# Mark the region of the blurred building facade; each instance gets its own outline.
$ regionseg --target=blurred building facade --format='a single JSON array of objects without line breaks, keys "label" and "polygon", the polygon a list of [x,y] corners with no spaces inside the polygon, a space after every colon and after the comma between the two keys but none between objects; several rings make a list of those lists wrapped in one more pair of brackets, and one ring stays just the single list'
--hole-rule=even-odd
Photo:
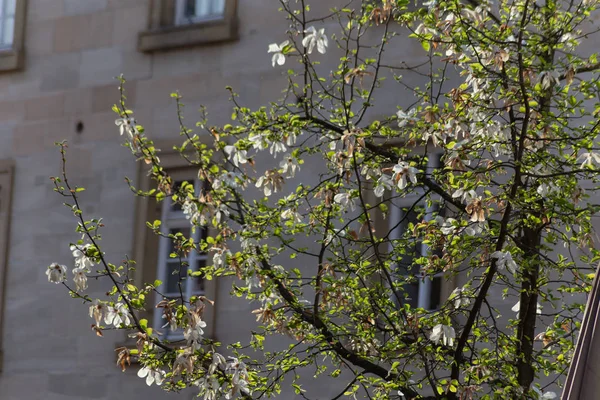
[{"label": "blurred building facade", "polygon": [[[93,335],[86,305],[71,299],[62,287],[48,283],[43,271],[51,260],[73,267],[68,243],[78,240],[72,215],[61,203],[65,200],[53,193],[49,177],[60,173],[60,160],[55,141],[69,141],[68,172],[71,181],[87,188],[81,200],[87,215],[105,218],[104,249],[117,263],[142,245],[134,227],[141,206],[124,181],[125,176],[136,180],[139,169],[118,133],[111,106],[119,100],[117,76],[124,73],[129,106],[154,140],[178,139],[178,125],[175,104],[169,94],[177,90],[183,95],[189,124],[193,127],[201,104],[208,107],[212,125],[227,122],[232,111],[225,86],[232,86],[244,101],[256,105],[277,99],[286,82],[283,69],[273,69],[267,51],[268,43],[284,41],[287,24],[273,0],[174,1],[163,0],[0,0],[0,108],[0,254],[2,258],[0,278],[1,342],[0,400],[144,399],[193,398],[197,393],[168,394],[136,377],[137,366],[123,373],[115,366],[115,349],[126,340],[125,333],[106,331],[103,339]],[[215,314],[212,334],[224,343],[246,339],[234,328],[255,322],[249,304],[228,299],[228,284],[212,288],[222,300]],[[90,281],[90,292],[101,295],[108,287]],[[146,259],[145,268],[155,272],[157,261]]]},{"label": "blurred building facade", "polygon": [[[193,398],[197,393],[167,394],[137,378],[135,366],[123,373],[117,366],[114,349],[128,340],[123,332],[106,331],[103,338],[95,337],[85,304],[71,299],[62,287],[48,283],[44,270],[52,260],[73,268],[69,243],[78,240],[72,215],[62,204],[64,199],[55,193],[49,177],[60,174],[60,158],[55,142],[65,140],[69,143],[67,168],[70,181],[87,189],[80,195],[84,212],[90,217],[104,217],[103,249],[115,264],[129,255],[138,260],[141,280],[151,281],[160,263],[159,244],[144,226],[145,218],[166,214],[134,196],[123,178],[130,177],[137,186],[145,183],[128,149],[123,146],[111,107],[119,98],[117,76],[123,73],[128,104],[153,140],[163,143],[178,140],[179,127],[175,104],[169,93],[180,91],[185,105],[187,124],[194,126],[201,104],[207,107],[211,126],[229,122],[232,107],[225,86],[233,87],[243,105],[262,106],[279,98],[287,83],[285,68],[272,68],[268,44],[285,40],[288,22],[278,10],[279,1],[265,0],[0,0],[0,201],[0,400],[144,399]],[[249,340],[238,327],[256,324],[251,305],[229,296],[230,284],[218,282],[205,289],[218,301],[212,316],[211,334],[223,343]],[[341,392],[329,382],[313,381],[309,387],[308,398],[332,398]],[[416,59],[422,53],[418,43],[409,42],[399,53],[387,52],[389,59]],[[411,102],[410,96],[397,96],[379,102],[378,114],[393,115],[399,102]],[[311,2],[315,15],[346,2],[334,0]],[[89,293],[101,295],[108,288],[92,280]],[[429,290],[432,299],[418,300],[421,306],[445,300]],[[186,171],[167,155],[164,159],[186,179]],[[301,173],[319,175],[305,164]],[[296,395],[285,392],[280,398],[293,399]],[[490,293],[500,299],[503,293]]]}]

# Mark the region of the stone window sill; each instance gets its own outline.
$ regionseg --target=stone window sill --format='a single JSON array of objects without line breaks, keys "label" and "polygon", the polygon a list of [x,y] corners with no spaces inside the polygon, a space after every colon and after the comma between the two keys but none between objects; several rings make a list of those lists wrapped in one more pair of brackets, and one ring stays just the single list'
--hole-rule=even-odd
[{"label": "stone window sill", "polygon": [[19,51],[12,49],[5,50],[0,50],[0,72],[5,72],[17,70],[21,69],[23,66],[23,51]]},{"label": "stone window sill", "polygon": [[160,28],[160,29],[142,32],[138,35],[138,50],[145,52],[161,51],[193,46],[216,43],[235,40],[238,38],[238,26],[236,18],[226,18],[226,19],[186,25]]}]

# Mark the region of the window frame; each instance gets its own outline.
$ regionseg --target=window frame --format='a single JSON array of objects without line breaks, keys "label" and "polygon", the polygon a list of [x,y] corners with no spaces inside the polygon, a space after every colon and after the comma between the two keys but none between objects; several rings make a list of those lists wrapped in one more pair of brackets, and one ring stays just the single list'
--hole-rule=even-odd
[{"label": "window frame", "polygon": [[[160,218],[166,200],[160,203],[152,198],[136,196],[135,211],[133,251],[136,268],[134,278],[136,285],[142,286],[146,283],[150,283],[157,279],[159,257],[160,239],[146,224]],[[173,147],[182,144],[178,141],[155,141],[155,147],[161,149],[160,156],[162,167],[172,176],[180,180],[185,180],[189,182],[197,177],[198,169],[190,165]],[[206,337],[216,340],[215,309],[218,305],[217,298],[219,279],[215,277],[211,280],[204,280],[204,296],[210,300],[214,301],[216,305],[207,305],[204,311],[203,320],[208,324],[204,330]],[[162,299],[154,292],[150,292],[146,298],[147,309],[139,313],[141,318],[148,319],[148,326],[157,327],[162,321],[161,314],[157,312],[155,305]],[[147,167],[145,163],[138,163],[137,180],[137,189],[147,191],[155,188],[156,184],[147,174]],[[200,138],[203,143],[210,145],[210,138],[206,135]],[[213,235],[217,233],[213,228],[207,228],[207,235]],[[215,159],[222,155],[215,154]],[[178,336],[172,339],[182,339]],[[190,227],[189,221],[185,220]]]},{"label": "window frame", "polygon": [[[186,0],[176,0],[175,7],[175,19],[174,26],[183,26],[191,24],[199,24],[215,20],[223,19],[224,14],[225,10],[226,0],[208,0],[214,3],[216,1],[223,1],[223,11],[218,14],[211,14],[207,16],[203,17],[197,15],[193,17],[186,17],[184,9]],[[212,4],[211,7],[212,10]]]},{"label": "window frame", "polygon": [[[160,237],[157,253],[156,272],[157,279],[164,283],[161,291],[164,295],[179,298],[179,293],[169,292],[167,288],[168,283],[169,261],[169,247],[172,242],[168,237]],[[160,208],[161,229],[164,232],[169,232],[173,229],[184,229],[189,228],[191,234],[191,225],[189,220],[185,216],[182,211],[175,214],[171,208],[173,204],[170,199],[166,199],[161,202]],[[162,333],[169,339],[181,339],[181,333],[173,333],[167,328],[161,328],[166,323],[162,318],[162,309],[155,307],[153,318],[153,329]],[[201,181],[195,176],[197,172],[180,171],[170,175],[174,182],[183,181],[194,182],[195,193],[199,193],[202,187]],[[208,253],[198,253],[190,252],[184,261],[188,263],[188,269],[195,269],[196,262],[203,261],[206,266],[209,259]],[[204,289],[200,291],[194,291],[190,280],[186,276],[184,297],[187,301],[193,296],[206,296],[207,279],[203,283]],[[195,231],[192,236],[197,244],[201,236],[206,236],[209,230],[196,227]]]},{"label": "window frame", "polygon": [[[24,62],[24,43],[26,16],[26,12],[27,0],[15,0],[15,7],[13,33],[13,39],[11,45],[4,46],[0,45],[0,72],[10,71],[22,69]],[[4,7],[6,0],[0,0],[0,6]],[[3,28],[2,24],[0,22],[0,28]]]},{"label": "window frame", "polygon": [[[401,224],[394,228],[404,217],[404,213],[403,208],[409,208],[414,205],[422,206],[425,205],[425,201],[418,201],[421,193],[418,192],[398,200],[391,208],[388,220],[388,227],[390,234],[390,240],[395,240],[400,239],[404,234]],[[435,278],[441,278],[443,287],[443,273],[438,273],[432,278],[418,278],[417,298],[416,307],[428,310],[435,310],[435,308],[431,308],[432,298],[432,292],[433,282]],[[436,206],[428,206],[425,210],[423,220],[427,222],[431,221],[434,212],[438,211]],[[422,241],[418,245],[420,248],[420,255],[426,255],[429,251],[429,246]],[[441,304],[443,290],[441,286],[439,295]],[[393,245],[391,241],[388,246],[391,254]],[[427,168],[431,167],[430,163]]]},{"label": "window frame", "polygon": [[[384,218],[383,214],[374,209],[373,219],[377,231],[384,231],[390,233],[390,239],[398,238],[402,236],[401,232],[397,237],[392,228],[402,217],[402,208],[409,207],[417,203],[419,198],[423,191],[418,190],[407,196],[393,200],[387,195],[382,199],[374,197],[372,185],[366,185],[368,188],[368,197],[371,203],[376,204],[382,201],[387,204],[390,209],[386,218]],[[456,276],[441,272],[433,278],[441,277],[439,297],[439,304],[443,305],[456,287]],[[432,295],[433,279],[419,279],[419,287],[417,303],[417,308],[431,302]],[[428,148],[426,152],[428,159],[427,169],[431,171],[442,166],[441,158],[442,154],[432,149]],[[429,221],[434,213],[434,209],[427,209],[425,213],[424,219]],[[390,254],[392,244],[391,242],[380,249],[382,252]],[[427,244],[421,243],[421,254],[426,254],[429,250]],[[415,154],[423,154],[425,150],[422,146],[415,149]],[[452,211],[447,207],[443,210],[447,213]],[[398,145],[402,145],[402,143],[391,143],[390,146]],[[427,307],[421,307],[429,311],[434,311]],[[418,204],[424,205],[424,200]],[[397,302],[395,296],[392,301]]]},{"label": "window frame", "polygon": [[192,23],[178,24],[177,10],[180,0],[151,0],[150,7],[150,19],[148,29],[140,33],[138,37],[138,50],[144,52],[160,51],[236,40],[238,37],[237,0],[224,0],[224,10],[221,18],[198,19]]},{"label": "window frame", "polygon": [[14,179],[15,164],[14,160],[0,160],[0,373],[3,369],[3,345],[2,341],[3,333],[3,320],[6,289],[6,279],[8,267],[8,256],[9,252],[11,216]]}]

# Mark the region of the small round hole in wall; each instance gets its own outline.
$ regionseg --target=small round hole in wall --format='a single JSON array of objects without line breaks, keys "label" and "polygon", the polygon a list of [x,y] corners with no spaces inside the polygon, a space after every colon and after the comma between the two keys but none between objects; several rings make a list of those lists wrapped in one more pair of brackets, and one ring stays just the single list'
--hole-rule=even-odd
[{"label": "small round hole in wall", "polygon": [[84,129],[84,125],[82,121],[78,121],[75,127],[76,133],[80,134],[82,133]]}]

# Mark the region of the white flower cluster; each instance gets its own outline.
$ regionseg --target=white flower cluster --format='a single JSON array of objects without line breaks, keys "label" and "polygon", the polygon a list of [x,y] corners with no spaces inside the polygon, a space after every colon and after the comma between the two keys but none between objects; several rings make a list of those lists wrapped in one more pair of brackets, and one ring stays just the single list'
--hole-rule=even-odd
[{"label": "white flower cluster", "polygon": [[500,270],[505,268],[513,274],[516,274],[518,268],[516,263],[512,258],[512,256],[510,252],[495,251],[495,252],[491,254],[491,258],[496,260],[496,265]]},{"label": "white flower cluster", "polygon": [[154,369],[147,367],[143,367],[138,371],[137,375],[141,378],[145,378],[146,383],[149,387],[154,383],[159,386],[161,385],[164,379],[164,375],[165,375],[164,371]]},{"label": "white flower cluster", "polygon": [[[304,32],[306,34],[302,41],[302,45],[307,49],[307,53],[311,54],[316,46],[318,52],[325,55],[328,45],[328,39],[325,33],[324,27],[318,30],[313,26],[309,26]],[[275,43],[269,44],[268,53],[273,53],[271,60],[273,68],[276,64],[280,66],[285,64],[285,54],[293,49],[288,49],[290,42],[287,40],[279,44]]]},{"label": "white flower cluster", "polygon": [[430,340],[437,344],[442,343],[446,346],[452,347],[455,339],[456,335],[454,328],[448,325],[438,324],[433,329],[430,335]]},{"label": "white flower cluster", "polygon": [[250,392],[247,381],[248,377],[247,367],[243,362],[233,357],[229,357],[231,361],[227,364],[226,371],[232,373],[231,388],[229,392],[225,396],[226,399],[231,399],[235,398],[239,394],[249,394]]},{"label": "white flower cluster", "polygon": [[91,245],[89,244],[79,246],[75,245],[70,246],[70,249],[75,260],[74,263],[76,267],[72,270],[73,276],[73,280],[76,286],[76,291],[82,291],[87,289],[87,277],[86,273],[90,273],[90,268],[94,266],[94,262],[92,258],[87,256],[87,253]]},{"label": "white flower cluster", "polygon": [[136,136],[140,134],[137,128],[135,118],[120,118],[115,120],[115,124],[119,127],[120,135],[127,134],[129,140],[133,141]]},{"label": "white flower cluster", "polygon": [[89,308],[89,316],[95,320],[97,327],[101,324],[103,318],[106,325],[112,325],[116,328],[120,328],[122,325],[127,326],[131,325],[131,315],[126,305],[122,303],[117,303],[113,306],[109,306],[109,305],[96,299]]},{"label": "white flower cluster", "polygon": [[410,166],[406,161],[399,160],[397,164],[392,168],[393,175],[392,176],[392,181],[394,182],[398,189],[402,190],[407,187],[409,181],[416,185],[417,181],[416,175],[421,171],[415,168]]},{"label": "white flower cluster", "polygon": [[203,328],[207,326],[205,322],[201,319],[199,315],[195,313],[189,313],[189,324],[184,331],[184,337],[187,341],[187,346],[191,347],[194,350],[198,350],[201,348],[204,332]]},{"label": "white flower cluster", "polygon": [[[87,252],[91,245],[87,244],[82,246],[72,245],[70,249],[75,260],[74,261],[75,268],[72,270],[73,276],[73,280],[75,284],[75,290],[79,292],[87,289],[87,277],[86,273],[90,273],[90,269],[94,264],[94,260],[90,257],[87,256]],[[66,281],[66,275],[67,267],[53,262],[46,270],[46,274],[49,282],[58,284]]]},{"label": "white flower cluster", "polygon": [[50,283],[54,283],[58,284],[64,282],[66,279],[66,273],[67,269],[66,266],[57,263],[53,263],[46,269],[46,274]]}]

